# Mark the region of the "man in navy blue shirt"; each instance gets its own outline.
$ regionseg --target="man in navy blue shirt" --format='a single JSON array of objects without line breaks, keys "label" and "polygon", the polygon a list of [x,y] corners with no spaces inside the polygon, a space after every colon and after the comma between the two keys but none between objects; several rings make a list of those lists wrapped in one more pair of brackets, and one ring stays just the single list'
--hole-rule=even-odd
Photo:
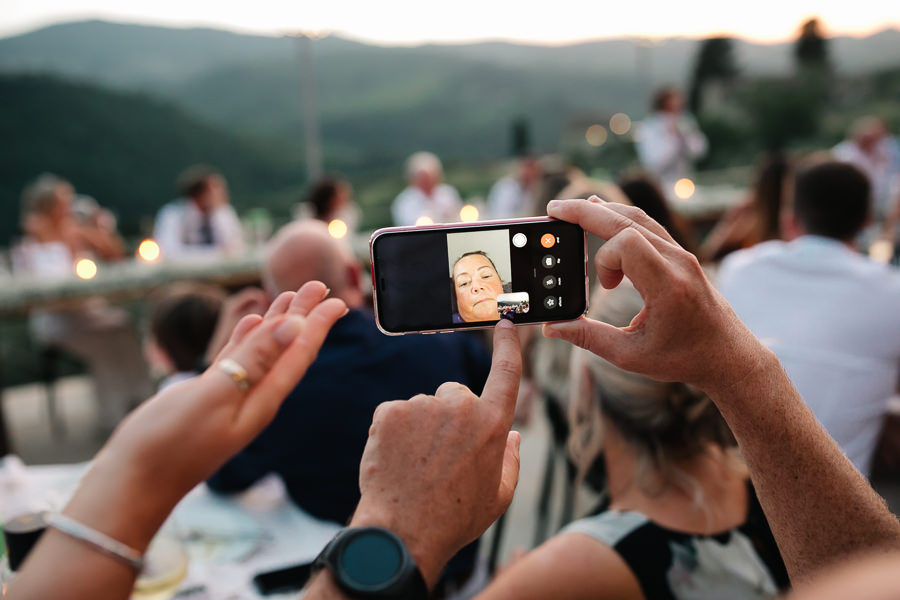
[{"label": "man in navy blue shirt", "polygon": [[[345,245],[330,237],[324,224],[317,222],[300,222],[285,227],[272,241],[263,274],[263,284],[272,297],[284,291],[295,290],[308,280],[320,280],[330,288],[330,295],[344,300],[351,310],[333,326],[312,366],[281,407],[272,423],[247,447],[223,466],[207,483],[213,490],[226,493],[244,490],[269,473],[277,473],[284,481],[289,495],[298,506],[315,517],[346,524],[359,500],[359,466],[375,409],[381,402],[410,398],[420,393],[431,394],[445,381],[458,381],[480,394],[490,368],[490,355],[477,334],[387,336],[378,331],[361,289],[361,269]],[[468,549],[467,558],[452,562],[449,569],[470,570],[478,546]]]}]

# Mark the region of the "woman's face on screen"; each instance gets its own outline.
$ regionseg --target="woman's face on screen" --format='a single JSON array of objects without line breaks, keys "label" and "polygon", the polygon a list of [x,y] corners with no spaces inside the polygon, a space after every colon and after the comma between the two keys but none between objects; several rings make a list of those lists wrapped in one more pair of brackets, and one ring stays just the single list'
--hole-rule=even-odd
[{"label": "woman's face on screen", "polygon": [[499,314],[497,310],[497,296],[503,293],[502,282],[497,272],[491,262],[486,256],[479,254],[471,254],[458,260],[454,266],[453,273],[453,279],[460,318],[465,322],[490,321],[499,320]]}]

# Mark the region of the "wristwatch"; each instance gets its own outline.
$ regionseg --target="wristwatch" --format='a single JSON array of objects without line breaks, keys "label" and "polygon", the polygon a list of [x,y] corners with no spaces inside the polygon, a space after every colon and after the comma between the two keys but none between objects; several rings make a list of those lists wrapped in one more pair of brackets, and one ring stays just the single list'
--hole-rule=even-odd
[{"label": "wristwatch", "polygon": [[379,527],[344,528],[332,539],[315,560],[314,567],[318,569],[324,567],[331,571],[338,586],[352,598],[369,598],[399,600],[427,600],[428,592],[426,584],[415,562],[400,539],[390,531]]}]

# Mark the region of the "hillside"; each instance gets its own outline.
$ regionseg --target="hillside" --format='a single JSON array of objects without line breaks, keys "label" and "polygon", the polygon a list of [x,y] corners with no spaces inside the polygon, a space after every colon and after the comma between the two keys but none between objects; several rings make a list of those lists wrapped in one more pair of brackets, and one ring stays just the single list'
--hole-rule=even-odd
[{"label": "hillside", "polygon": [[[606,117],[619,110],[639,117],[646,111],[648,91],[663,81],[685,85],[698,41],[676,37],[641,47],[632,39],[608,40],[557,47],[533,46],[498,42],[390,48],[329,37],[315,41],[317,92],[328,168],[345,170],[394,166],[412,151],[427,147],[449,158],[464,159],[501,156],[506,152],[509,123],[514,117],[528,117],[537,150],[554,150],[560,143],[560,130],[568,123]],[[182,30],[91,21],[58,25],[0,41],[0,71],[47,71],[95,81],[118,88],[146,91],[170,100],[222,126],[254,135],[277,137],[296,147],[302,137],[299,52],[296,40],[201,29]],[[846,72],[866,71],[900,62],[900,31],[888,30],[867,38],[834,38],[829,44],[836,68]],[[784,74],[792,68],[790,44],[768,45],[737,41],[735,55],[744,74]]]},{"label": "hillside", "polygon": [[198,161],[213,164],[227,173],[236,207],[246,208],[300,183],[300,158],[276,153],[271,145],[263,146],[200,120],[167,103],[133,93],[113,92],[90,85],[69,82],[46,76],[0,76],[0,139],[5,140],[0,146],[0,245],[17,230],[20,193],[26,182],[46,170],[72,179],[79,192],[90,195],[118,212],[123,230],[136,234],[146,218],[174,196],[174,180],[181,169]]}]

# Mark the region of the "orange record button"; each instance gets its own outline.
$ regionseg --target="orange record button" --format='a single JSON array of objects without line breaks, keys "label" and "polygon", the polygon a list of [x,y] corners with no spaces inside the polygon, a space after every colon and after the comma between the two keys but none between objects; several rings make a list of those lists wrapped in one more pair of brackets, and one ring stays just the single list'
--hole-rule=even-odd
[{"label": "orange record button", "polygon": [[545,248],[550,248],[554,246],[556,242],[555,236],[550,233],[546,233],[541,236],[541,245]]}]

